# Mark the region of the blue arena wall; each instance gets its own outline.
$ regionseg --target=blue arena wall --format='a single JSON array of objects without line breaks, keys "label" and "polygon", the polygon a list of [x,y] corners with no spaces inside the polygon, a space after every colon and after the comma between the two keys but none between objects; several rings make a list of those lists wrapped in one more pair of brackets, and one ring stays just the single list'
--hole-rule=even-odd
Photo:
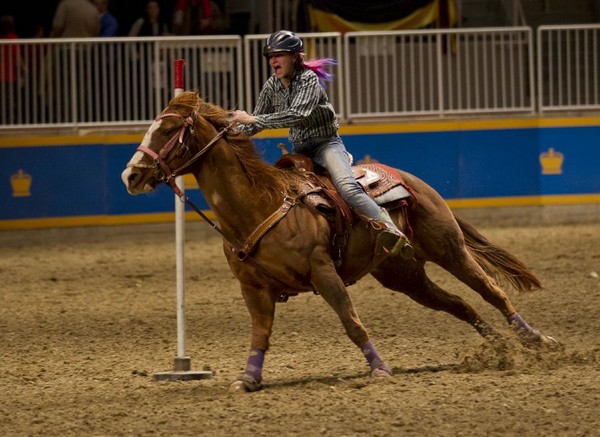
[{"label": "blue arena wall", "polygon": [[[405,122],[401,124],[367,124],[342,126],[340,132],[347,147],[357,162],[377,161],[409,171],[432,185],[448,202],[452,208],[573,204],[600,204],[600,117],[573,117],[569,118],[530,118],[483,120],[452,120],[428,122]],[[142,134],[120,135],[60,136],[0,136],[0,229],[15,229],[114,224],[162,222],[173,220],[174,196],[168,187],[161,186],[155,193],[133,197],[127,193],[119,175],[142,139]],[[282,154],[276,144],[287,141],[285,130],[277,130],[256,136],[255,143],[267,161],[273,162]],[[189,189],[189,197],[206,211],[207,205],[197,188]],[[198,218],[189,210],[185,216],[190,219]]]}]

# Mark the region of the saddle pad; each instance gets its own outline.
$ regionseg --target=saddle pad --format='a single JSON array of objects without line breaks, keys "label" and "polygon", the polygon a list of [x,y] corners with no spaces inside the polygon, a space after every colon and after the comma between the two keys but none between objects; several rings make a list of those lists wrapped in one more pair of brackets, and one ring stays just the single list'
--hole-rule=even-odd
[{"label": "saddle pad", "polygon": [[365,190],[378,204],[382,205],[392,201],[399,200],[411,197],[411,193],[407,190],[406,185],[399,174],[393,173],[388,170],[383,166],[376,164],[363,164],[353,167],[354,174],[358,181]]}]

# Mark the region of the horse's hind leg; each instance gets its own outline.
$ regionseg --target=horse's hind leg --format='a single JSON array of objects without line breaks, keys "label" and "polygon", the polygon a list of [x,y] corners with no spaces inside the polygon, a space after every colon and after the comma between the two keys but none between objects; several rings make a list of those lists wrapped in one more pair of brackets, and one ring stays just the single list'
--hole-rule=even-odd
[{"label": "horse's hind leg", "polygon": [[[414,261],[410,262],[404,261],[397,262],[391,259],[381,264],[371,274],[384,286],[392,290],[404,293],[416,302],[430,309],[446,312],[474,327],[480,335],[487,338],[498,336],[490,324],[485,321],[475,309],[460,297],[444,290],[431,281],[426,274],[423,263]],[[413,264],[409,268],[408,264]]]},{"label": "horse's hind leg", "polygon": [[557,344],[555,340],[547,336],[532,328],[516,311],[513,305],[507,295],[474,259],[465,247],[452,256],[438,262],[439,265],[447,270],[457,278],[481,295],[484,300],[492,305],[500,311],[505,317],[517,335],[522,344],[526,346],[538,346],[544,344],[552,346]]}]

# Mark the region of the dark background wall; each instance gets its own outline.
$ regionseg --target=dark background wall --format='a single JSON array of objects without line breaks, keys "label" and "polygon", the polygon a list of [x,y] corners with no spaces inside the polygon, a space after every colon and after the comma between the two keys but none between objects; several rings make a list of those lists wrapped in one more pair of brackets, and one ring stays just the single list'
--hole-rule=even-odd
[{"label": "dark background wall", "polygon": [[[9,1],[5,0],[0,3],[0,15],[12,15],[15,17],[17,26],[17,34],[21,37],[33,37],[37,25],[42,25],[45,32],[45,36],[48,36],[51,29],[52,20],[58,4],[60,0]],[[109,11],[116,17],[119,22],[119,35],[127,35],[131,26],[136,19],[143,15],[145,8],[145,4],[147,0],[109,0]],[[176,0],[158,0],[161,7],[161,15],[162,13],[170,24],[172,13]]]}]

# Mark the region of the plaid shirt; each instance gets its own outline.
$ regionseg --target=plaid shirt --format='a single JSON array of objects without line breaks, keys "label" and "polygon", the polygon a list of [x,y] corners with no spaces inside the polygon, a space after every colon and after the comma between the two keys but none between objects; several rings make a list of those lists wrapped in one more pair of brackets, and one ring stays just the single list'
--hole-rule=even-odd
[{"label": "plaid shirt", "polygon": [[253,113],[257,120],[255,124],[243,126],[244,131],[249,135],[253,135],[265,129],[284,128],[289,128],[289,138],[293,145],[299,145],[310,138],[324,138],[336,135],[339,126],[333,106],[328,102],[328,97],[317,76],[312,70],[306,68],[295,73],[288,88],[284,88],[280,80],[273,74],[265,83],[261,91]]}]

